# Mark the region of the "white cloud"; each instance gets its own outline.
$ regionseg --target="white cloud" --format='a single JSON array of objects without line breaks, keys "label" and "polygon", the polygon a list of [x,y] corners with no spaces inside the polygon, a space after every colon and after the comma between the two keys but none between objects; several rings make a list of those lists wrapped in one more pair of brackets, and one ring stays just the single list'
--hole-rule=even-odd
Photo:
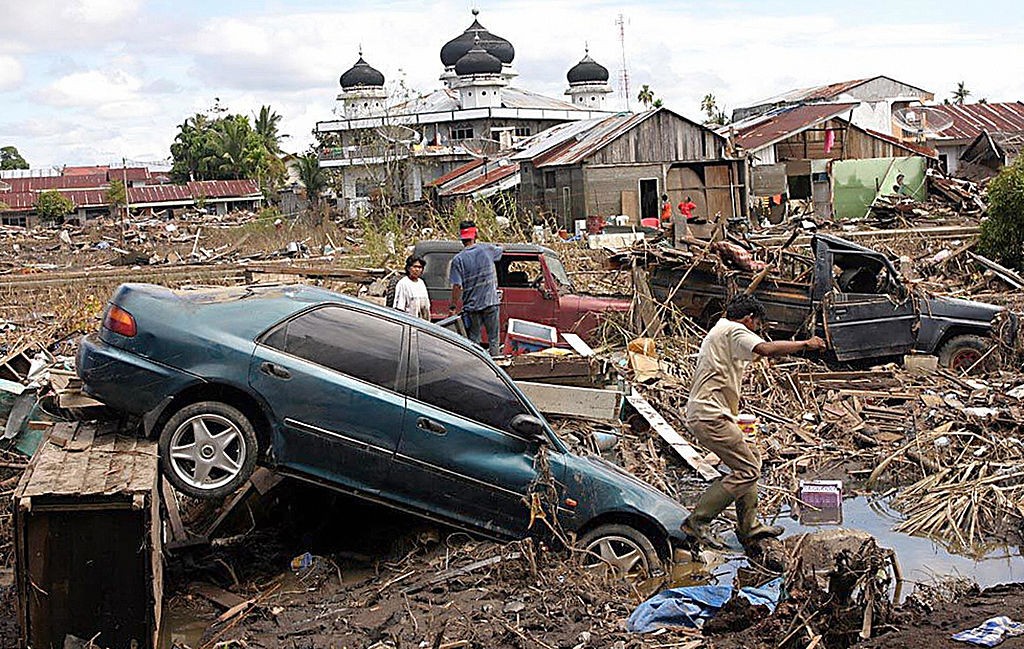
[{"label": "white cloud", "polygon": [[10,56],[0,55],[0,91],[12,90],[18,87],[22,80],[24,75],[22,66],[18,59]]},{"label": "white cloud", "polygon": [[138,94],[142,84],[138,79],[122,71],[116,70],[91,70],[67,75],[56,80],[40,93],[43,100],[52,105],[60,107],[99,107],[139,100]]}]

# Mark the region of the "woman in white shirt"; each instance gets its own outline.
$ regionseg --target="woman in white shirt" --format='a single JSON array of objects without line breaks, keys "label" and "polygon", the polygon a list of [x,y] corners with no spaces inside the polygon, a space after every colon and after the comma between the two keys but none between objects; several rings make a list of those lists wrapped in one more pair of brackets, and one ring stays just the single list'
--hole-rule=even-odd
[{"label": "woman in white shirt", "polygon": [[394,308],[429,321],[430,317],[430,303],[427,289],[425,283],[421,278],[426,263],[422,258],[415,256],[408,256],[405,265],[406,276],[399,280],[395,288]]}]

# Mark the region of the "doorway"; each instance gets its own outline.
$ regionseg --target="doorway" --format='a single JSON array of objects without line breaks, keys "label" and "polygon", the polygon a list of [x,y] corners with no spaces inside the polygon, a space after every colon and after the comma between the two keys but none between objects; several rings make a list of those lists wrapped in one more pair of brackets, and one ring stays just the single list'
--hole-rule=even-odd
[{"label": "doorway", "polygon": [[658,178],[652,179],[639,179],[639,186],[640,198],[639,196],[641,219],[654,218],[659,218]]}]

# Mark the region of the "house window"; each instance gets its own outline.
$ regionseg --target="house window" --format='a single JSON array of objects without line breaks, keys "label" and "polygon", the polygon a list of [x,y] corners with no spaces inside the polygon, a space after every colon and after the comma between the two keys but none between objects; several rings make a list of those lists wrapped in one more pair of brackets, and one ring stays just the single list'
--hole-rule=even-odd
[{"label": "house window", "polygon": [[524,126],[517,126],[514,130],[514,135],[517,137],[526,137],[531,135],[531,128]]},{"label": "house window", "polygon": [[553,171],[545,171],[544,174],[544,187],[547,189],[552,189],[556,187],[556,173]]},{"label": "house window", "polygon": [[453,126],[450,130],[450,140],[455,141],[469,139],[474,137],[473,127],[469,126]]}]

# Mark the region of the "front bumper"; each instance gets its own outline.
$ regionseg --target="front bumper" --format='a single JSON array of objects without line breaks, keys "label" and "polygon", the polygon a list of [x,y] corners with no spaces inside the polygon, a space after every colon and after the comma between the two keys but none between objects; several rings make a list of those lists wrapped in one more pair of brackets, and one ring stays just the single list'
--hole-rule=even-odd
[{"label": "front bumper", "polygon": [[178,369],[163,365],[113,346],[101,340],[96,333],[82,337],[77,354],[77,372],[83,383],[83,392],[113,408],[130,414],[141,415],[152,410],[168,397],[195,383],[202,382],[201,378]]}]

